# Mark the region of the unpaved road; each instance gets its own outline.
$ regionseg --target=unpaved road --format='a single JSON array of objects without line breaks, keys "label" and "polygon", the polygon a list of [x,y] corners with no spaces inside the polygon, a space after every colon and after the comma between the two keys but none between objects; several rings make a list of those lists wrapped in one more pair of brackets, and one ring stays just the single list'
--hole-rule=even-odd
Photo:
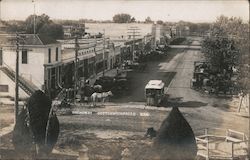
[{"label": "unpaved road", "polygon": [[[237,103],[228,98],[222,98],[212,97],[190,89],[190,80],[192,76],[193,68],[193,62],[202,59],[202,54],[199,50],[186,49],[172,55],[170,58],[155,65],[157,72],[176,73],[173,79],[168,82],[169,86],[167,92],[168,98],[163,105],[165,107],[145,107],[143,100],[138,103],[135,96],[144,92],[141,89],[144,84],[140,84],[140,79],[145,79],[145,77],[139,77],[137,84],[139,84],[138,90],[133,93],[132,98],[125,98],[118,103],[107,103],[105,107],[91,108],[84,106],[73,107],[73,110],[77,113],[81,112],[81,114],[75,115],[71,115],[59,116],[59,120],[61,125],[61,129],[58,143],[55,150],[71,154],[77,154],[83,144],[89,148],[90,159],[101,159],[95,156],[100,155],[111,157],[113,159],[120,159],[122,150],[126,148],[138,153],[134,158],[141,159],[137,156],[144,153],[141,148],[150,146],[152,140],[143,138],[144,134],[148,127],[159,128],[162,122],[167,116],[172,106],[178,106],[183,114],[190,124],[196,134],[202,129],[207,128],[221,128],[225,129],[229,128],[248,133],[248,119],[236,115]],[[12,147],[9,140],[12,135],[7,135],[2,137],[2,143],[0,147]],[[199,39],[193,39],[194,45],[199,45]],[[133,115],[122,115],[119,113],[129,113]],[[158,74],[149,74],[149,78],[155,78],[150,76]]]}]

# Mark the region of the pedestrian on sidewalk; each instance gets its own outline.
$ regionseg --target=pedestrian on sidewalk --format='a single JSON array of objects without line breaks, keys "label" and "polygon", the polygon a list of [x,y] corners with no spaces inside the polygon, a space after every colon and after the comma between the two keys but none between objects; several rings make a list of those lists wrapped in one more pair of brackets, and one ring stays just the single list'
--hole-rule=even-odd
[{"label": "pedestrian on sidewalk", "polygon": [[119,68],[117,67],[116,66],[117,74],[117,76],[119,72]]}]

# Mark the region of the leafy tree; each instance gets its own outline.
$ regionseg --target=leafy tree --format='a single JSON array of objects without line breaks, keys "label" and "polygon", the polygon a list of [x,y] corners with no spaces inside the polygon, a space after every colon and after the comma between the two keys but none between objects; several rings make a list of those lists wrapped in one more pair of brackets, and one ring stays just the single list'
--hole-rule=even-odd
[{"label": "leafy tree", "polygon": [[223,16],[218,17],[215,23],[212,24],[210,31],[210,36],[204,41],[203,45],[203,49],[205,53],[206,59],[216,68],[221,72],[225,69],[230,65],[235,67],[239,69],[238,81],[242,89],[247,88],[247,78],[249,69],[245,66],[249,66],[249,24],[243,22],[241,18],[232,17],[230,18]]},{"label": "leafy tree", "polygon": [[26,29],[24,21],[21,21],[11,20],[9,21],[2,21],[2,22],[6,27],[6,31],[11,33],[15,32],[13,33],[18,32],[25,32]]},{"label": "leafy tree", "polygon": [[153,23],[153,22],[149,16],[145,19],[145,23]]},{"label": "leafy tree", "polygon": [[[48,15],[44,14],[36,16],[38,15],[36,15],[30,15],[25,21],[26,27],[26,33],[34,33],[34,21],[35,20],[35,24],[36,33],[39,34],[48,36],[53,39],[59,39],[63,38],[63,29],[61,25],[55,23],[51,20],[50,19]],[[35,16],[35,19],[34,19],[34,16]]]},{"label": "leafy tree", "polygon": [[231,71],[231,67],[237,66],[238,65],[239,57],[238,50],[236,49],[234,41],[227,38],[220,38],[216,37],[218,38],[207,38],[204,40],[203,47],[205,54],[206,59],[210,62],[217,72],[222,73],[225,71]]},{"label": "leafy tree", "polygon": [[46,36],[51,37],[55,39],[62,39],[63,37],[63,29],[61,25],[53,23],[47,23],[49,24],[44,24],[39,31],[39,34],[46,35]]},{"label": "leafy tree", "polygon": [[134,17],[132,17],[131,20],[132,23],[136,21]]},{"label": "leafy tree", "polygon": [[25,20],[26,28],[26,32],[29,33],[33,33],[34,31],[34,22],[35,20],[35,25],[36,33],[39,33],[39,31],[42,27],[44,25],[50,23],[52,23],[52,21],[50,20],[48,15],[43,14],[40,16],[35,15],[31,15]]},{"label": "leafy tree", "polygon": [[113,16],[113,22],[118,23],[127,23],[131,22],[131,15],[123,13],[119,14],[117,14]]},{"label": "leafy tree", "polygon": [[161,20],[159,20],[155,23],[159,24],[163,24],[164,22]]}]

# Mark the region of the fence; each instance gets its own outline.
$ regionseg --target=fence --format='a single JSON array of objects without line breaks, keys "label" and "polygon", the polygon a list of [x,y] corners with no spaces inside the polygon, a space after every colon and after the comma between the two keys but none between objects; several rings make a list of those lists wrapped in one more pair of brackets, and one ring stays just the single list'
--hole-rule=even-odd
[{"label": "fence", "polygon": [[[214,159],[233,159],[241,157],[246,157],[247,155],[248,138],[246,137],[245,133],[229,129],[225,130],[217,128],[213,128],[215,129],[205,129],[202,131],[197,132],[202,134],[196,136],[196,140],[198,147],[198,151],[197,155],[200,157],[207,159],[205,160]],[[223,134],[224,131],[224,136]]]}]

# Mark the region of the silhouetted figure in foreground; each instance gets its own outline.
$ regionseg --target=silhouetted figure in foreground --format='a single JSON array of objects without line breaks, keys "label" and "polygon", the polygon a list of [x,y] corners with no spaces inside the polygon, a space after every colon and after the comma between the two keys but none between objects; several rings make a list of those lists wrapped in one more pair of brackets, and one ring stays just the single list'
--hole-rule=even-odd
[{"label": "silhouetted figure in foreground", "polygon": [[38,155],[43,154],[50,154],[57,140],[59,133],[59,122],[56,115],[52,109],[52,102],[50,98],[45,95],[42,91],[39,90],[32,94],[28,101],[27,106],[24,110],[22,110],[18,117],[18,120],[15,126],[13,136],[13,143],[16,149],[22,148],[27,151],[31,149],[30,147],[23,146],[23,142],[34,142],[36,145],[36,152]]},{"label": "silhouetted figure in foreground", "polygon": [[195,159],[197,152],[197,147],[196,143],[195,136],[191,127],[184,117],[183,116],[177,107],[173,107],[173,108],[166,119],[163,122],[159,130],[156,138],[154,142],[154,147],[157,152],[160,159],[179,160],[191,160]]}]

